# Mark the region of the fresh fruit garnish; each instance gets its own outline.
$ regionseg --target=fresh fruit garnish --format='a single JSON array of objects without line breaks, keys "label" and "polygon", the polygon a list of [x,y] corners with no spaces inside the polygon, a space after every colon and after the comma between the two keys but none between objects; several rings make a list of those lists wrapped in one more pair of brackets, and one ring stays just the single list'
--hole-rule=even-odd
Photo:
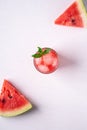
[{"label": "fresh fruit garnish", "polygon": [[20,93],[18,89],[13,86],[12,83],[8,82],[10,81],[4,80],[4,82],[1,90],[0,99],[0,116],[3,116],[7,117],[16,116],[21,114],[31,109],[32,107],[31,103],[27,99],[24,95]]},{"label": "fresh fruit garnish", "polygon": [[70,6],[66,8],[66,9],[60,16],[59,15],[55,21],[55,24],[67,26],[80,27],[87,27],[87,0],[76,0],[71,4],[70,5]]},{"label": "fresh fruit garnish", "polygon": [[42,48],[38,47],[38,49],[37,53],[33,54],[32,57],[37,58],[39,58],[44,55],[48,53],[49,53],[50,49],[51,48],[46,48],[44,51]]},{"label": "fresh fruit garnish", "polygon": [[54,72],[58,67],[58,56],[57,52],[53,49],[47,47],[43,48],[38,47],[38,51],[34,54],[32,56],[34,59],[33,60],[35,68],[40,72],[46,74]]}]

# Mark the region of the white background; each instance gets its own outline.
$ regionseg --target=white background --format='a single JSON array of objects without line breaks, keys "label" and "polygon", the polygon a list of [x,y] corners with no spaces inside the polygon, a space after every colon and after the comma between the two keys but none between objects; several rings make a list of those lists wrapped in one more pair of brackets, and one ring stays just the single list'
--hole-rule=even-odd
[{"label": "white background", "polygon": [[[71,4],[74,0],[52,0],[54,1],[48,0],[0,0],[0,90],[4,79],[11,81],[32,103],[34,108],[30,111],[22,115],[15,117],[10,118],[6,118],[0,117],[0,130],[13,130],[17,129],[26,130],[87,130],[87,28],[76,28],[59,26],[54,24],[54,21],[62,11],[64,11],[67,6]],[[59,56],[59,67],[57,71],[51,74],[42,74],[35,69],[33,64],[33,60],[31,55],[36,52],[38,46],[43,47],[49,47],[53,48],[58,52]]]}]

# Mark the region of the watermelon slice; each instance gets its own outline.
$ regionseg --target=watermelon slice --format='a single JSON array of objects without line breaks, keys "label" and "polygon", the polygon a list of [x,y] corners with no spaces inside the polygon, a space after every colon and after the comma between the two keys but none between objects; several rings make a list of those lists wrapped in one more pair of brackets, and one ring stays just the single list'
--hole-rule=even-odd
[{"label": "watermelon slice", "polygon": [[30,102],[15,88],[9,81],[5,80],[4,81],[1,92],[0,97],[0,115],[3,116],[8,117],[12,116],[16,116],[25,112],[26,111],[27,111],[32,108],[32,106]]},{"label": "watermelon slice", "polygon": [[[87,5],[83,3],[86,3],[87,0],[85,0],[77,0],[73,2],[60,16],[55,20],[55,24],[68,26],[79,27],[87,27],[87,14],[86,10],[87,8],[86,9]],[[86,1],[86,2],[83,2],[85,1]]]}]

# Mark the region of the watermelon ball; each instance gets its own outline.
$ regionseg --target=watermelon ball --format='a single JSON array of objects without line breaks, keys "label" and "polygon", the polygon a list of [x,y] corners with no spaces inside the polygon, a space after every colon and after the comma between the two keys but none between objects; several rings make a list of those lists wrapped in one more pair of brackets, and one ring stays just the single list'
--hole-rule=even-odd
[{"label": "watermelon ball", "polygon": [[43,48],[38,47],[38,51],[33,55],[32,54],[33,58],[33,62],[35,67],[38,71],[42,73],[47,74],[54,72],[58,67],[58,55],[56,51],[54,49],[50,48],[47,47]]}]

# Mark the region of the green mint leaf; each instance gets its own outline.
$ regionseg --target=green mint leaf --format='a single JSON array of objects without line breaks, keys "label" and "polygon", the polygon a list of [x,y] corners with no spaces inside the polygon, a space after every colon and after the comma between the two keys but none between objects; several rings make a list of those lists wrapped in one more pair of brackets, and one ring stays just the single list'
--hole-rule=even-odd
[{"label": "green mint leaf", "polygon": [[43,52],[43,56],[44,55],[50,52],[50,48],[46,48]]},{"label": "green mint leaf", "polygon": [[41,53],[42,53],[42,48],[38,47],[38,52]]},{"label": "green mint leaf", "polygon": [[35,58],[39,58],[43,55],[41,53],[37,53],[31,56]]},{"label": "green mint leaf", "polygon": [[51,48],[46,48],[43,52],[42,48],[38,47],[38,49],[37,53],[33,54],[32,57],[37,58],[39,58],[44,55],[48,53],[49,53],[50,49]]}]

